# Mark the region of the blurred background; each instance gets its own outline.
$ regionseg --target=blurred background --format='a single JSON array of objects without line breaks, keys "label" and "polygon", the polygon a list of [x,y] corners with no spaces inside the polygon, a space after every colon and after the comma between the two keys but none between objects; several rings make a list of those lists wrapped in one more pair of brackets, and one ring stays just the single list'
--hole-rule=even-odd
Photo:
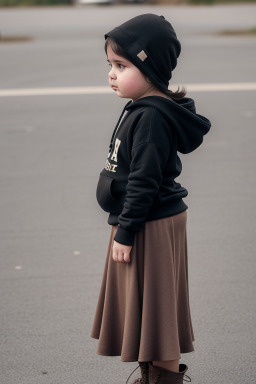
[{"label": "blurred background", "polygon": [[110,138],[122,108],[127,101],[119,98],[108,86],[107,74],[109,69],[104,52],[104,34],[133,16],[149,12],[165,16],[173,25],[182,44],[182,50],[170,86],[172,90],[183,84],[188,90],[187,96],[194,98],[198,113],[211,119],[212,127],[201,146],[190,155],[180,155],[184,170],[178,180],[188,191],[188,237],[190,300],[195,339],[195,352],[183,355],[181,360],[189,366],[188,374],[196,384],[214,384],[218,383],[247,384],[256,382],[255,365],[256,347],[255,268],[256,224],[255,174],[256,34],[256,7],[254,3],[210,1],[123,1],[106,4],[82,4],[83,0],[72,3],[55,0],[0,0],[0,292],[0,382],[4,384],[81,384],[124,383],[137,363],[121,363],[119,357],[104,357],[96,355],[97,341],[89,338],[104,268],[110,230],[106,215],[97,204],[95,193],[99,174],[105,165]]},{"label": "blurred background", "polygon": [[165,5],[171,5],[200,4],[208,4],[206,5],[215,4],[222,4],[245,3],[255,3],[256,0],[196,0],[0,0],[0,6],[16,6],[47,5],[66,5],[89,4],[116,4],[143,3]]},{"label": "blurred background", "polygon": [[0,0],[0,6],[31,6],[36,5],[40,6],[45,5],[68,5],[91,4],[115,4],[144,3],[150,4],[169,5],[184,5],[189,4],[193,5],[200,4],[204,4],[208,5],[215,4],[222,4],[245,3],[255,3],[256,0]]}]

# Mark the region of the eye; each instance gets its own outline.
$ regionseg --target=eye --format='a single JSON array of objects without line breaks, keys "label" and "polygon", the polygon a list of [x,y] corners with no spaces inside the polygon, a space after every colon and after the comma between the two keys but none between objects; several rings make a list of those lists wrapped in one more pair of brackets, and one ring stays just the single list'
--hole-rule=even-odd
[{"label": "eye", "polygon": [[123,70],[125,68],[124,65],[121,64],[117,64],[118,68],[121,70]]}]

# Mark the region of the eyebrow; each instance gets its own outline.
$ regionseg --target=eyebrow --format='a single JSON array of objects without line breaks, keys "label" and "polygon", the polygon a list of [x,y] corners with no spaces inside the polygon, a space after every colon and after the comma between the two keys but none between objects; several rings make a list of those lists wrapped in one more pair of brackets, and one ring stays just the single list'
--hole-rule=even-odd
[{"label": "eyebrow", "polygon": [[111,63],[109,62],[118,63],[126,63],[125,58],[124,60],[120,59],[122,60],[114,60],[110,61],[108,58],[107,61],[107,62]]}]

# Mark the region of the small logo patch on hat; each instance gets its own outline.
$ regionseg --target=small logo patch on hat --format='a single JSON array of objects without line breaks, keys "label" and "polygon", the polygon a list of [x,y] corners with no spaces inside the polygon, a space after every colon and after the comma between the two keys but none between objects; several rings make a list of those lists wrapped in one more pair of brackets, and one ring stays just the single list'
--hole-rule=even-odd
[{"label": "small logo patch on hat", "polygon": [[139,60],[144,61],[147,57],[146,53],[145,53],[143,49],[142,51],[137,54],[137,56],[141,59]]}]

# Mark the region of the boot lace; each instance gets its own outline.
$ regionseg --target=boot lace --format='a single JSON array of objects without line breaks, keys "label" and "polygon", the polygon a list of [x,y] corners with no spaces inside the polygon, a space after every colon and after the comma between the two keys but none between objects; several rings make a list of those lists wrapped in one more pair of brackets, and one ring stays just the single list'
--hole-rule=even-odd
[{"label": "boot lace", "polygon": [[[143,373],[142,378],[139,378],[135,380],[132,384],[146,384],[146,374],[144,374]],[[130,378],[133,374],[140,366],[140,365],[134,369],[129,376],[126,382],[126,384],[128,384]]]},{"label": "boot lace", "polygon": [[[136,379],[133,383],[134,384],[142,384],[146,383],[146,374],[145,374],[141,376],[145,376],[144,377]],[[134,369],[129,376],[126,382],[126,384],[128,384],[130,378],[133,374],[140,366],[140,365]],[[191,378],[187,375],[185,373],[183,380],[183,381],[190,382],[191,382]],[[160,375],[158,375],[158,378],[157,376],[154,382],[154,384],[157,383],[158,380]]]},{"label": "boot lace", "polygon": [[[140,366],[139,366],[135,368],[131,373],[128,378],[126,382],[126,384],[128,384],[130,378],[133,374]],[[140,384],[141,383],[141,379],[136,379],[136,381],[132,384]]]},{"label": "boot lace", "polygon": [[161,374],[162,373],[158,373],[155,378],[153,384],[157,384],[158,381]]}]

